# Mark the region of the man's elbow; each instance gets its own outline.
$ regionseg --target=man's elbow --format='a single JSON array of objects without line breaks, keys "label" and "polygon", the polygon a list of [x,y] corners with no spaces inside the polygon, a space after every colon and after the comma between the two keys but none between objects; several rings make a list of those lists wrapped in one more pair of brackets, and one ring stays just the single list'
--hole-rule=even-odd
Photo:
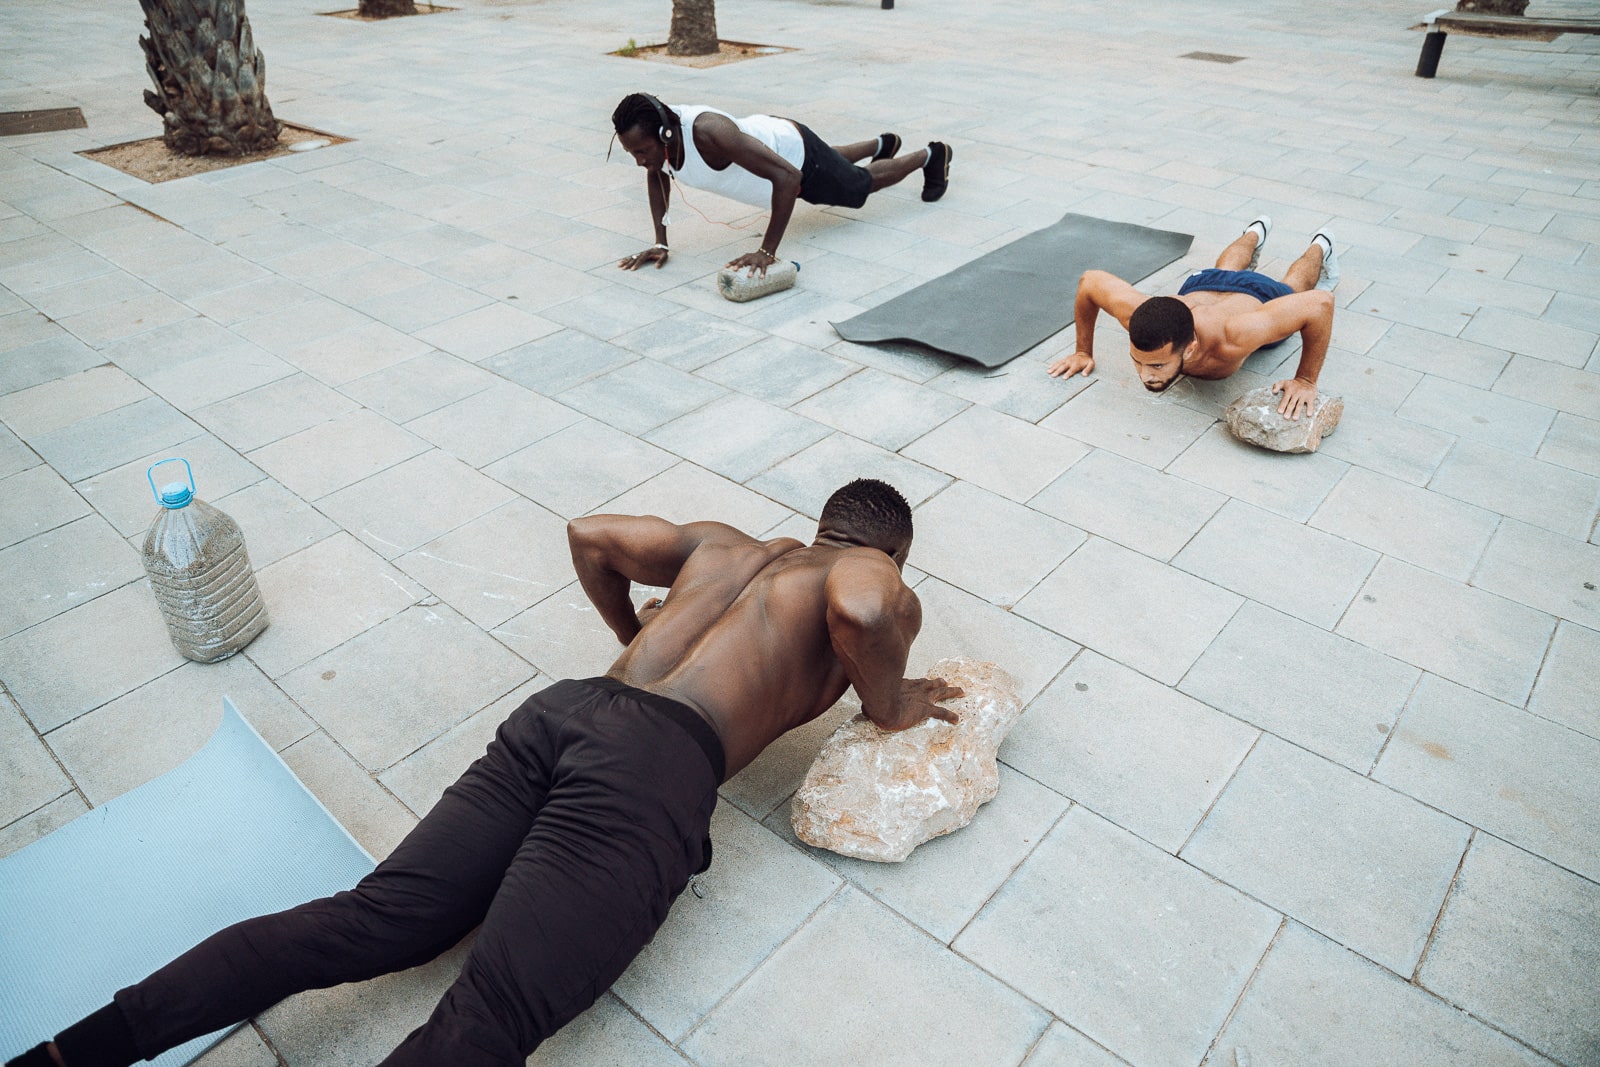
[{"label": "man's elbow", "polygon": [[593,517],[581,517],[568,521],[566,528],[569,549],[574,559],[591,556],[599,550],[603,524]]}]

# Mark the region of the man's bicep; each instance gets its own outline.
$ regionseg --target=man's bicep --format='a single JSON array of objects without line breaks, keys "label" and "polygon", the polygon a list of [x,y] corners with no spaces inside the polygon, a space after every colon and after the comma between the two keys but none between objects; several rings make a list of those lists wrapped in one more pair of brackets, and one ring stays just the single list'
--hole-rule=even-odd
[{"label": "man's bicep", "polygon": [[575,563],[582,561],[619,574],[638,584],[669,587],[694,549],[715,532],[702,528],[722,525],[710,523],[675,524],[655,516],[597,515],[574,520],[568,525],[569,541]]},{"label": "man's bicep", "polygon": [[714,135],[717,145],[733,163],[766,180],[774,181],[786,175],[798,176],[800,171],[762,142],[729,123],[730,130],[718,129]]}]

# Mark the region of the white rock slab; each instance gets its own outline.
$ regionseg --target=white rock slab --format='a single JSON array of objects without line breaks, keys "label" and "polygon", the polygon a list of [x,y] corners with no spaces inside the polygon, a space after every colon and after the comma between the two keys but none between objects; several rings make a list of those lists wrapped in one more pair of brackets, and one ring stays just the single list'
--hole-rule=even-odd
[{"label": "white rock slab", "polygon": [[1342,398],[1318,393],[1311,415],[1295,420],[1288,419],[1278,413],[1279,398],[1268,386],[1248,391],[1233,402],[1223,414],[1223,419],[1230,433],[1240,441],[1274,451],[1292,453],[1316,452],[1323,438],[1333,433],[1343,413],[1344,403]]},{"label": "white rock slab", "polygon": [[966,695],[947,704],[961,719],[955,725],[931,718],[905,731],[885,732],[860,713],[843,724],[824,744],[794,799],[791,824],[801,841],[855,858],[883,862],[902,862],[920,843],[968,825],[979,807],[996,795],[1000,782],[995,752],[1023,710],[1013,680],[993,664],[959,657],[938,661],[929,673],[963,689]]}]

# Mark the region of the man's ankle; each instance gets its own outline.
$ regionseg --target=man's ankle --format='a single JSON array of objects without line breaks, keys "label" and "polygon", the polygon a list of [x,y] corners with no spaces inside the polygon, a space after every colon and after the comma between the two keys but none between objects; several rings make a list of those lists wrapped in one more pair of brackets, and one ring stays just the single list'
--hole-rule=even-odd
[{"label": "man's ankle", "polygon": [[56,1060],[55,1067],[126,1067],[144,1058],[136,1047],[131,1029],[120,1008],[114,1001],[57,1034],[55,1041],[48,1046]]}]

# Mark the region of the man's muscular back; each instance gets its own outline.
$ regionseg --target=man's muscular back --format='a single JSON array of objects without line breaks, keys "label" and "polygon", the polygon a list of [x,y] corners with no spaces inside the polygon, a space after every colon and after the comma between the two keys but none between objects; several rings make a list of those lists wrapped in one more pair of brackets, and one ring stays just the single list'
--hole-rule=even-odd
[{"label": "man's muscular back", "polygon": [[[722,740],[731,776],[781,734],[820,715],[853,683],[868,714],[886,728],[904,728],[931,715],[954,718],[931,702],[960,694],[939,681],[903,681],[906,654],[920,624],[920,604],[900,578],[898,561],[883,551],[823,532],[811,547],[787,538],[764,542],[718,523],[671,524],[651,517],[598,516],[571,524],[574,559],[591,599],[627,647],[608,673],[619,681],[687,703],[710,721]],[[618,586],[606,574],[671,588],[664,602],[637,614],[617,601]]]}]

